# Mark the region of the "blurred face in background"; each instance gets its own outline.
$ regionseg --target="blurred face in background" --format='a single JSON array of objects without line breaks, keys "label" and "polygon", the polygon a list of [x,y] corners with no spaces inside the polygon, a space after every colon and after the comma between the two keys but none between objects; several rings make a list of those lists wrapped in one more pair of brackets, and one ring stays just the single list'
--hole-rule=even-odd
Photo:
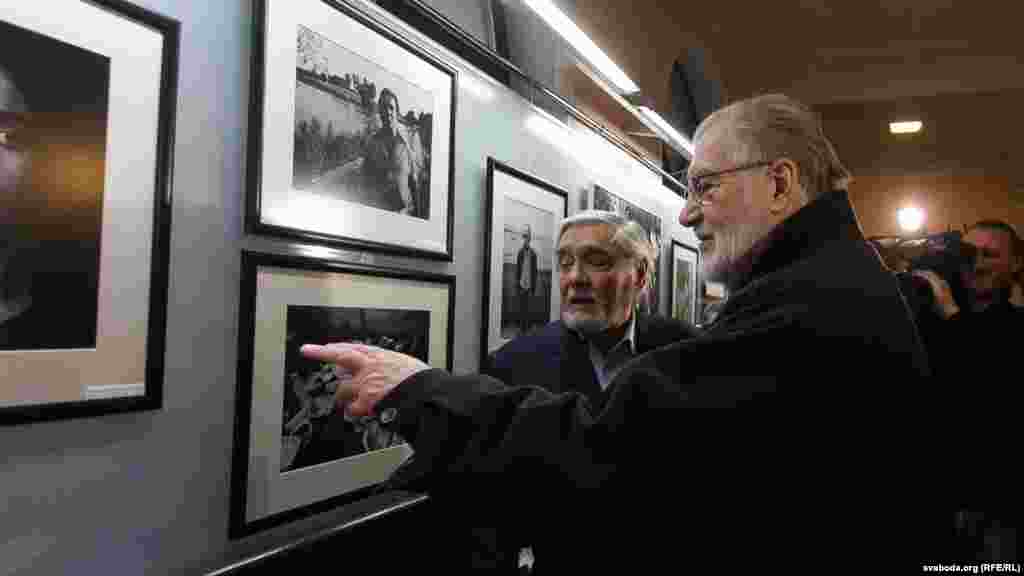
[{"label": "blurred face in background", "polygon": [[1019,264],[1012,245],[1010,235],[1000,230],[984,228],[974,228],[964,237],[964,241],[978,248],[974,274],[965,278],[968,287],[973,291],[979,306],[984,307],[1011,289],[1016,271]]},{"label": "blurred face in background", "polygon": [[644,275],[637,269],[637,260],[627,255],[612,242],[614,228],[606,224],[581,224],[567,228],[559,241],[557,255],[560,273],[561,318],[567,326],[588,335],[595,334],[621,326],[630,319],[638,297],[645,287]]},{"label": "blurred face in background", "polygon": [[27,170],[28,153],[21,141],[19,131],[22,127],[27,109],[24,98],[7,72],[0,66],[0,223],[10,222],[16,191]]}]

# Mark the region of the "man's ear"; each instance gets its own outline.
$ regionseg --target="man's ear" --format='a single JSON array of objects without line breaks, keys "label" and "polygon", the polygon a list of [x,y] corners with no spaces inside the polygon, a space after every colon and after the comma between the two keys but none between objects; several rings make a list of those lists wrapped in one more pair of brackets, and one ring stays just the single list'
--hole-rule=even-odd
[{"label": "man's ear", "polygon": [[805,194],[800,185],[799,168],[795,162],[787,158],[781,158],[771,164],[769,174],[773,184],[772,196],[769,208],[772,213],[779,214],[789,209],[802,207],[806,202]]}]

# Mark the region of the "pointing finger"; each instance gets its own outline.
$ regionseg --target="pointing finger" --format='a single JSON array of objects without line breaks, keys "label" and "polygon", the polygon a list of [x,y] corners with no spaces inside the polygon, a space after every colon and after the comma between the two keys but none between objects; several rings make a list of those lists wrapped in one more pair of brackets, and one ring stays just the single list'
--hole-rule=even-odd
[{"label": "pointing finger", "polygon": [[326,346],[316,345],[303,345],[300,350],[301,354],[307,358],[335,364],[354,374],[359,374],[370,361],[365,352],[361,350],[357,346],[349,344],[331,344]]}]

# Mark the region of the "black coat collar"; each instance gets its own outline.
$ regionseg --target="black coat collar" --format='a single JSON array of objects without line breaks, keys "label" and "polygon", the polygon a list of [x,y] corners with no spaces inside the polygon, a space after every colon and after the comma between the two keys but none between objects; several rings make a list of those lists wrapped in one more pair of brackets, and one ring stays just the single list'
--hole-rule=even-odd
[{"label": "black coat collar", "polygon": [[737,292],[759,278],[786,267],[815,253],[833,242],[864,239],[846,191],[837,190],[826,194],[808,204],[777,226],[755,245],[737,267],[737,271],[728,281],[730,292]]}]

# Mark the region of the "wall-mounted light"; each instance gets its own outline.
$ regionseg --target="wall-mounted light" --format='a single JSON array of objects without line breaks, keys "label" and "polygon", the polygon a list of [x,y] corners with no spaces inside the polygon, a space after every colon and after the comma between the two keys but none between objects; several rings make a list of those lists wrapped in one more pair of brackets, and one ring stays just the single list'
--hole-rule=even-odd
[{"label": "wall-mounted light", "polygon": [[[536,109],[526,117],[525,126],[527,130],[581,164],[593,167],[596,172],[607,175],[614,174],[619,178],[629,178],[630,171],[634,170],[640,174],[650,174],[647,168],[629,158],[619,149],[588,128],[584,127],[572,129],[541,109]],[[652,197],[673,211],[682,208],[683,199],[665,187],[660,185],[660,178],[654,185],[642,187],[638,192]],[[638,181],[646,181],[641,176]]]},{"label": "wall-mounted light", "polygon": [[549,0],[522,0],[532,10],[553,29],[557,32],[592,66],[622,93],[632,93],[639,90],[638,86],[631,80],[621,68],[617,65],[577,26]]},{"label": "wall-mounted light", "polygon": [[692,158],[694,150],[693,143],[658,114],[654,108],[653,100],[638,92],[623,96],[625,101],[635,107],[641,120],[680,153],[684,153],[688,158]]},{"label": "wall-mounted light", "polygon": [[912,233],[919,231],[923,225],[924,219],[924,215],[923,211],[916,207],[912,206],[908,206],[900,209],[897,213],[897,218],[900,226],[905,232]]},{"label": "wall-mounted light", "polygon": [[651,126],[657,129],[670,143],[675,144],[675,148],[683,148],[691,159],[694,151],[693,143],[679,132],[666,121],[654,110],[645,106],[638,107],[638,109],[643,116],[656,126]]},{"label": "wall-mounted light", "polygon": [[920,132],[923,126],[923,122],[915,120],[916,121],[905,121],[891,122],[889,125],[890,133],[895,134],[911,134]]}]

